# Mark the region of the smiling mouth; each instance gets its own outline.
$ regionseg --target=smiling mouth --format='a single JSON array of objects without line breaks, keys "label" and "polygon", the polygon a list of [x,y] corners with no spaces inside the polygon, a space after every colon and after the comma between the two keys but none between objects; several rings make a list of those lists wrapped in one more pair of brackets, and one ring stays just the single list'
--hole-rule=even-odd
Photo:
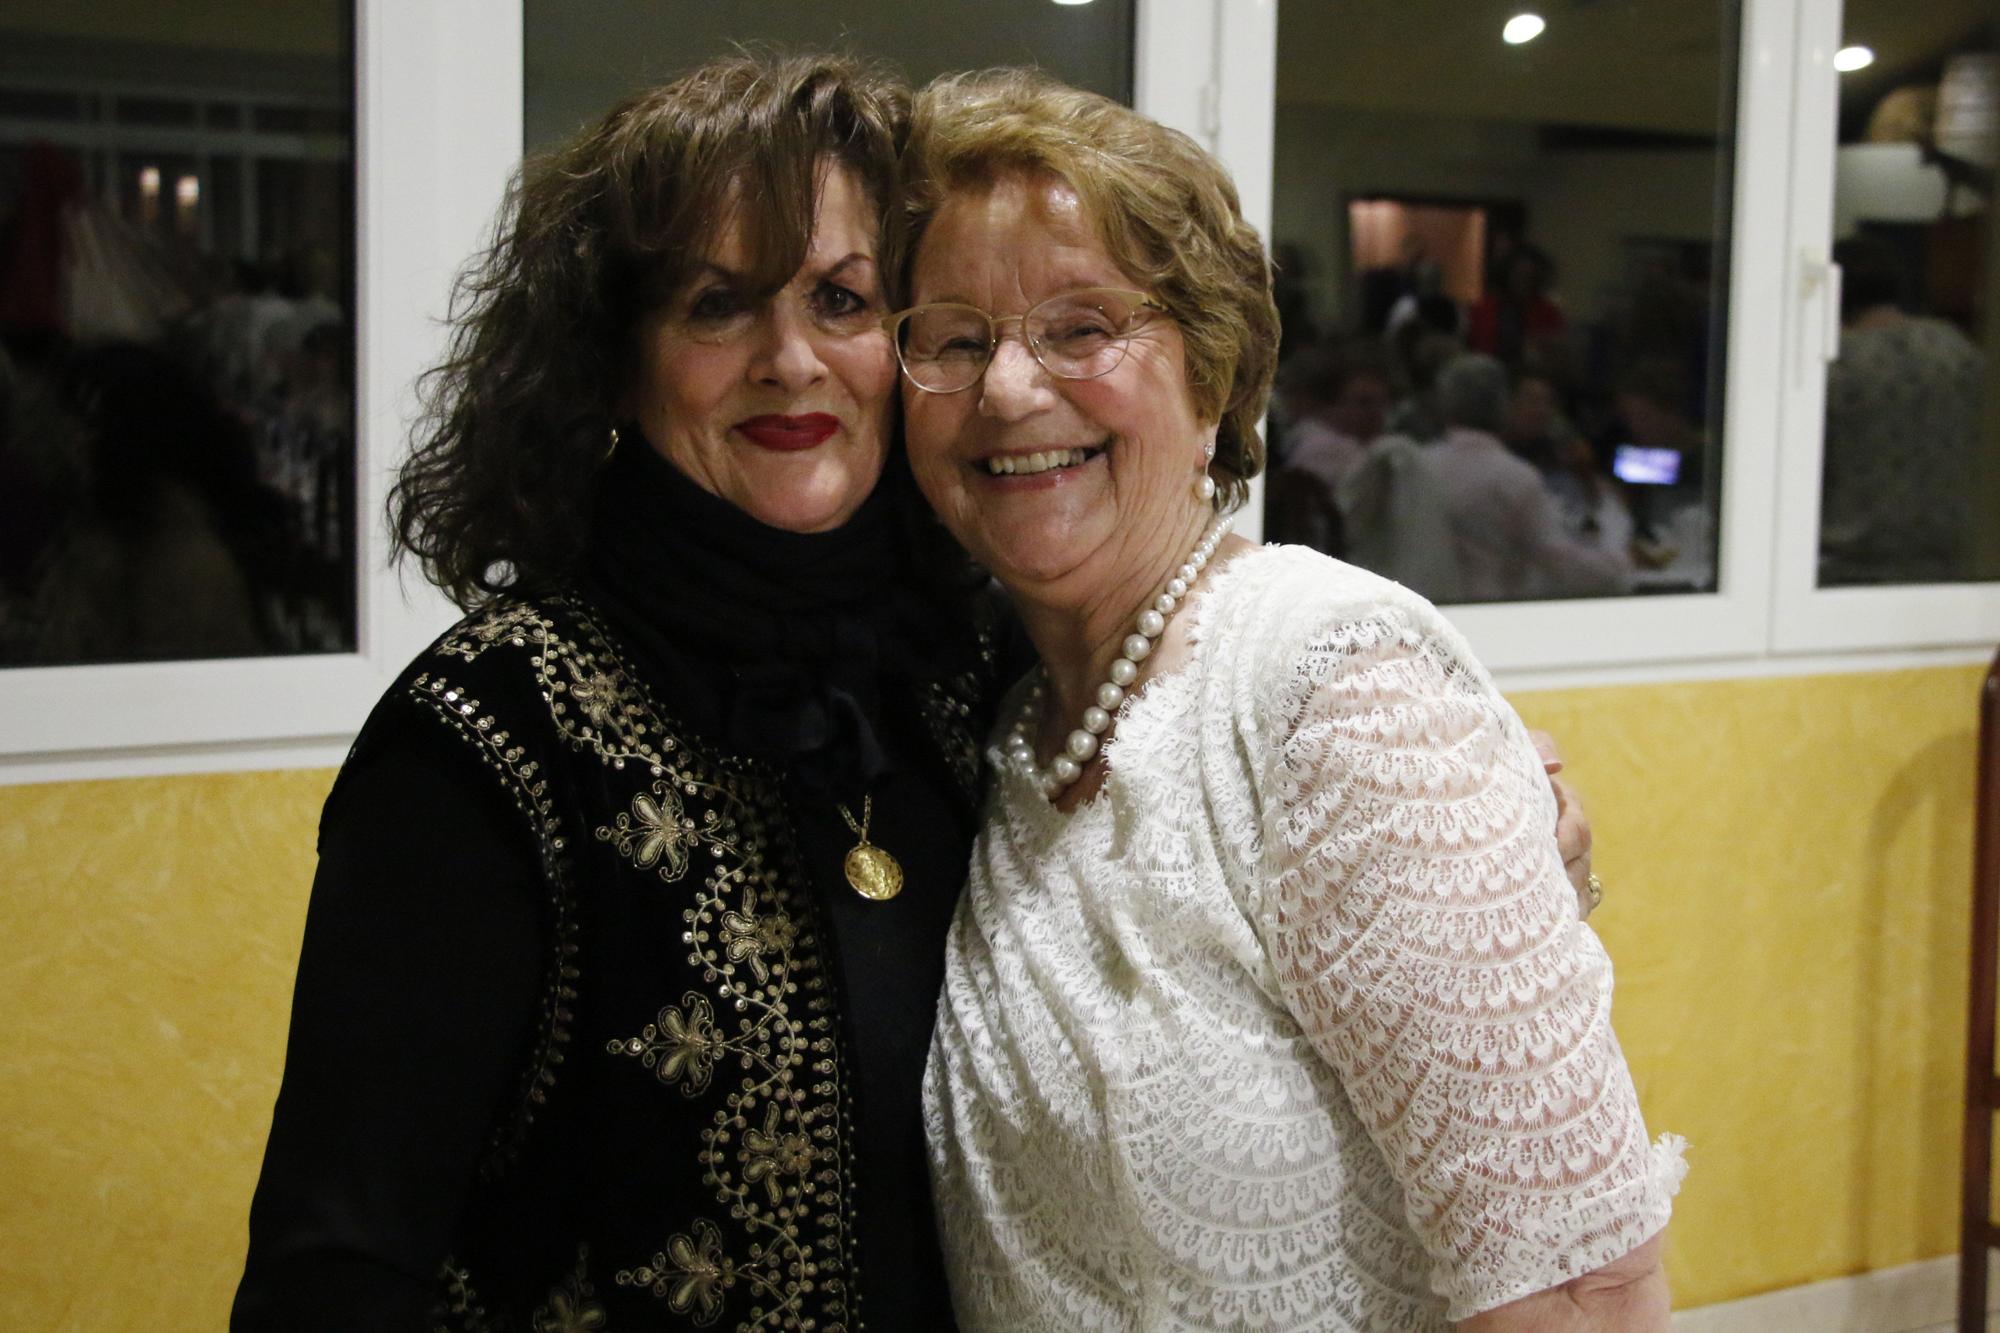
[{"label": "smiling mouth", "polygon": [[1009,476],[1032,475],[1064,468],[1080,466],[1103,452],[1102,446],[1094,448],[1077,448],[1050,450],[1029,454],[1001,455],[990,457],[982,461],[981,465],[990,476]]}]

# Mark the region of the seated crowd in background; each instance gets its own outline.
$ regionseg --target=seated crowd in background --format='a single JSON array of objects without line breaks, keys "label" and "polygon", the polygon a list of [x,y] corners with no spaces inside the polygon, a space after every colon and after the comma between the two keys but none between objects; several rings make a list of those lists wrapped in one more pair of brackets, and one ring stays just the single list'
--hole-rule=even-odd
[{"label": "seated crowd in background", "polygon": [[323,250],[303,249],[263,263],[199,254],[189,241],[166,241],[90,197],[76,162],[54,148],[32,152],[26,198],[0,219],[0,667],[343,651],[353,646],[355,511],[352,340],[339,263]]},{"label": "seated crowd in background", "polygon": [[1702,318],[1667,309],[1677,284],[1648,274],[1615,333],[1571,329],[1548,290],[1554,267],[1539,250],[1516,244],[1495,264],[1487,295],[1466,311],[1441,290],[1435,264],[1412,262],[1402,295],[1363,314],[1365,334],[1321,337],[1302,323],[1286,342],[1271,430],[1274,465],[1267,503],[1267,536],[1305,544],[1397,579],[1435,601],[1448,603],[1613,595],[1644,590],[1689,590],[1713,585],[1713,520],[1705,499]]}]

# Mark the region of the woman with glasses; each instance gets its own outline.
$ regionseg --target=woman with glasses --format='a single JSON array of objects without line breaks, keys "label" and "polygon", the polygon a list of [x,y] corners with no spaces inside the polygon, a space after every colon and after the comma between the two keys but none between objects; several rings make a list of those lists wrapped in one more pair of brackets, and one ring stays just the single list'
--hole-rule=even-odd
[{"label": "woman with glasses", "polygon": [[1226,528],[1262,458],[1258,434],[1279,332],[1264,251],[1221,168],[1189,140],[1109,101],[1018,72],[947,80],[921,94],[905,164],[911,308],[892,321],[905,379],[905,440],[918,485],[956,538],[1004,585],[1042,660],[1001,705],[993,787],[954,925],[924,1096],[938,1209],[958,1321],[966,1330],[1391,1329],[1665,1329],[1668,1308],[1659,1237],[1682,1171],[1677,1140],[1651,1145],[1609,1019],[1610,967],[1565,878],[1548,786],[1528,736],[1453,628],[1414,593],[1303,548],[1255,547]]}]

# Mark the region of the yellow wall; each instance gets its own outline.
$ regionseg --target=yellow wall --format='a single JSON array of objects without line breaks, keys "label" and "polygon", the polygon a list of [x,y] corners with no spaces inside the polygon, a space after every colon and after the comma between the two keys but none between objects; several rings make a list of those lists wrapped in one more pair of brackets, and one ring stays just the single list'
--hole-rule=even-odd
[{"label": "yellow wall", "polygon": [[[1619,967],[1616,1018],[1652,1126],[1689,1136],[1692,1166],[1670,1238],[1676,1303],[1685,1307],[1953,1251],[1977,670],[1971,668],[1551,693],[1516,700],[1530,722],[1556,732],[1591,805],[1608,899],[1596,921]],[[307,772],[0,788],[0,1302],[0,1329],[112,1332],[220,1328],[244,1245],[244,1217],[278,1076],[316,816],[331,774]]]},{"label": "yellow wall", "polygon": [[1618,967],[1614,1016],[1652,1129],[1682,1132],[1692,1145],[1668,1250],[1678,1308],[1955,1252],[1979,668],[1964,668],[1550,693],[1515,700],[1527,721],[1556,733],[1590,804],[1606,901],[1593,920]]},{"label": "yellow wall", "polygon": [[20,1332],[159,1333],[223,1328],[245,1244],[245,1219],[279,1075],[318,814],[332,774],[309,771],[0,788],[0,1183],[0,1328]]}]

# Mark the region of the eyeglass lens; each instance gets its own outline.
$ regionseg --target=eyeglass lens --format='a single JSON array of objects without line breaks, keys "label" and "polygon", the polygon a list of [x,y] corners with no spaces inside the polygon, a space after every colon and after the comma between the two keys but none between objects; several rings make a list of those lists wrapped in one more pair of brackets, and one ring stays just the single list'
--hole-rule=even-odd
[{"label": "eyeglass lens", "polygon": [[[1057,295],[1032,307],[1021,319],[1028,347],[1050,374],[1067,379],[1091,379],[1107,374],[1119,364],[1144,307],[1134,294],[1107,289],[1089,289]],[[906,370],[919,387],[949,393],[971,386],[983,372],[999,340],[998,326],[1012,320],[995,319],[976,306],[941,304],[917,308],[901,323],[898,351]]]}]

